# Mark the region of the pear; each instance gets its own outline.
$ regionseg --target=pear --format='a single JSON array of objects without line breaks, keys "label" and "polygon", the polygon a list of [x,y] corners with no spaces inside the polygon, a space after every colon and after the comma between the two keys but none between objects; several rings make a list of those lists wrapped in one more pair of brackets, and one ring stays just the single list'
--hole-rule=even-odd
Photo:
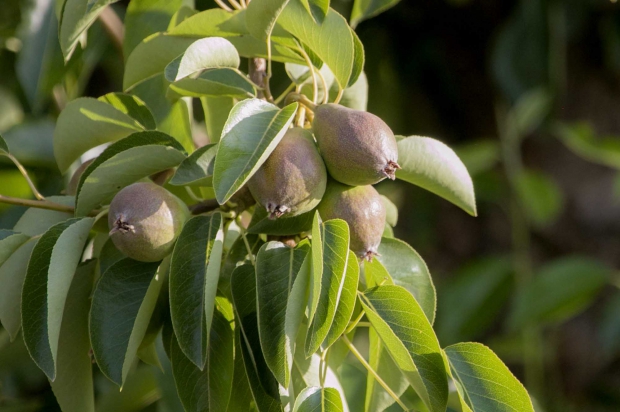
[{"label": "pear", "polygon": [[302,128],[293,128],[288,130],[276,148],[265,162],[246,184],[258,204],[262,205],[269,212],[269,218],[274,219],[285,215],[289,217],[296,216],[309,211],[316,207],[320,202],[326,187],[327,175],[325,166],[310,132]]},{"label": "pear", "polygon": [[313,130],[320,150],[328,171],[332,177],[342,183],[353,186],[372,185],[386,178],[395,179],[395,171],[401,167],[397,164],[398,152],[396,140],[393,133],[387,124],[377,116],[367,112],[352,109],[336,104],[324,104],[317,107],[314,113]]},{"label": "pear", "polygon": [[380,244],[386,221],[386,210],[379,194],[372,186],[348,186],[330,179],[322,200],[317,209],[323,220],[342,219],[348,223],[350,234],[350,249],[359,257],[370,261],[376,255]]},{"label": "pear", "polygon": [[190,217],[189,209],[183,201],[162,187],[150,182],[139,182],[126,187],[116,194],[110,205],[108,220],[110,231],[110,237],[116,248],[132,259],[145,262],[155,262],[161,260],[171,253],[173,246],[185,223]]}]

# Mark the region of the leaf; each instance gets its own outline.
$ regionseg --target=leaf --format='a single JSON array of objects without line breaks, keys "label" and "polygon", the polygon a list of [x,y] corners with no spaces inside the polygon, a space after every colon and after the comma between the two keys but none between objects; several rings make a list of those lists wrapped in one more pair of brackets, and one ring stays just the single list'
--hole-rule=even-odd
[{"label": "leaf", "polygon": [[98,397],[95,408],[97,412],[135,411],[147,408],[161,397],[156,377],[154,368],[147,366],[139,366],[128,377],[122,391],[118,391],[115,387],[111,387],[107,392]]},{"label": "leaf", "polygon": [[393,239],[383,238],[378,250],[380,255],[376,259],[382,263],[389,274],[394,285],[402,286],[412,294],[424,312],[431,325],[434,322],[436,309],[436,294],[430,273],[426,264],[419,254],[410,246],[401,240]]},{"label": "leaf", "polygon": [[339,392],[333,388],[309,387],[300,393],[295,402],[293,412],[313,412],[317,411],[326,412],[343,412],[342,401]]},{"label": "leaf", "polygon": [[379,195],[381,196],[381,200],[386,210],[386,223],[393,227],[397,225],[398,219],[398,209],[394,203],[387,197],[383,195]]},{"label": "leaf", "polygon": [[175,339],[172,339],[171,356],[172,369],[178,393],[185,410],[189,412],[216,411],[226,411],[230,398],[233,382],[234,359],[233,354],[234,347],[233,332],[228,320],[216,309],[213,316],[209,334],[208,355],[206,359],[206,365],[202,371],[186,357]]},{"label": "leaf", "polygon": [[583,256],[567,256],[548,263],[539,269],[534,278],[517,298],[510,319],[510,324],[514,329],[521,328],[532,323],[561,322],[577,314],[587,307],[596,296],[598,292],[607,282],[611,274],[610,269],[604,264],[591,258]]},{"label": "leaf", "polygon": [[50,384],[61,409],[66,412],[95,412],[92,366],[92,362],[89,355],[90,347],[88,328],[88,314],[90,307],[90,297],[93,285],[96,268],[96,260],[91,260],[78,267],[71,284],[64,307],[58,345],[56,379]]},{"label": "leaf", "polygon": [[317,23],[322,24],[329,10],[330,0],[300,0],[302,4],[306,9],[310,15]]},{"label": "leaf", "polygon": [[356,46],[352,32],[346,20],[334,10],[330,9],[321,24],[315,22],[300,1],[290,1],[282,12],[278,21],[279,25],[301,41],[304,45],[308,47],[323,61],[327,64],[334,74],[339,85],[343,88],[347,87],[353,76],[356,53]]},{"label": "leaf", "polygon": [[54,156],[53,143],[53,138],[55,122],[48,118],[39,118],[28,120],[13,127],[5,133],[4,138],[11,154],[25,167],[42,168],[57,170],[57,163]]},{"label": "leaf", "polygon": [[305,353],[307,358],[317,351],[326,338],[332,326],[345,282],[349,255],[349,229],[347,223],[340,219],[335,219],[320,224],[322,255],[322,265],[323,265],[319,298],[315,314],[308,328],[308,333],[305,345]]},{"label": "leaf", "polygon": [[292,122],[297,108],[296,102],[281,109],[274,105],[258,99],[249,99],[237,103],[232,110],[222,132],[222,138],[218,146],[214,169],[213,182],[218,203],[223,204],[227,202],[233,194],[243,186],[264,162],[275,148]]},{"label": "leaf", "polygon": [[93,23],[106,6],[119,0],[65,0],[62,10],[62,16],[59,22],[59,38],[63,54],[66,62],[70,59],[76,47],[83,32],[87,30]]},{"label": "leaf", "polygon": [[2,286],[0,289],[0,320],[4,328],[9,334],[12,342],[16,338],[21,326],[21,294],[29,260],[36,241],[30,240],[18,248],[0,267],[0,283]]},{"label": "leaf", "polygon": [[211,144],[202,147],[198,149],[185,159],[179,166],[169,183],[173,185],[182,186],[186,185],[195,186],[211,186],[215,157],[217,150],[217,145]]},{"label": "leaf", "polygon": [[309,270],[303,270],[304,275],[297,283],[298,274],[302,272],[302,266],[311,246],[306,242],[295,248],[291,248],[280,242],[269,242],[261,247],[256,258],[256,280],[258,328],[261,346],[267,364],[280,384],[284,387],[288,387],[293,360],[294,348],[297,332],[303,316],[305,307],[305,299]]},{"label": "leaf", "polygon": [[532,223],[540,228],[551,224],[558,219],[563,207],[564,201],[562,191],[551,177],[541,172],[524,169],[516,177],[515,183],[516,191],[527,214]]},{"label": "leaf", "polygon": [[256,206],[253,217],[247,232],[251,234],[265,234],[279,236],[295,235],[303,232],[311,231],[314,213],[313,211],[292,217],[286,217],[275,219],[269,219],[268,214],[263,207]]},{"label": "leaf", "polygon": [[240,59],[236,49],[230,41],[220,37],[211,37],[198,40],[191,44],[183,53],[168,64],[165,69],[165,76],[168,81],[173,82],[183,79],[193,74],[207,69],[220,68],[230,68],[237,69],[240,63]]},{"label": "leaf", "polygon": [[[26,211],[14,226],[14,231],[22,233],[29,236],[37,236],[42,234],[54,225],[73,217],[70,213],[61,212],[36,208],[29,208]],[[71,196],[50,196],[45,199],[67,206],[74,206],[74,198]]]},{"label": "leaf", "polygon": [[184,151],[181,145],[173,138],[163,133],[154,131],[136,133],[109,146],[83,173],[78,186],[76,206],[76,215],[81,216],[85,215],[98,206],[111,200],[117,192],[124,187],[145,177],[178,165],[186,158]]},{"label": "leaf", "polygon": [[375,16],[396,5],[401,0],[355,0],[353,6],[350,19],[352,28],[354,28],[362,21]]},{"label": "leaf", "polygon": [[226,68],[220,69],[212,69],[202,72],[198,77],[187,77],[175,82],[170,85],[170,91],[180,96],[200,97],[207,96],[227,96],[240,98],[255,97],[256,93],[254,86],[247,77],[232,69]]},{"label": "leaf", "polygon": [[597,137],[594,129],[591,124],[584,122],[569,124],[557,123],[552,129],[557,137],[558,136],[567,147],[576,154],[589,161],[617,169],[620,169],[620,140],[615,136]]},{"label": "leaf", "polygon": [[4,229],[0,229],[0,267],[6,262],[13,253],[27,241],[29,240],[29,236],[24,234]]},{"label": "leaf", "polygon": [[140,98],[136,96],[123,93],[109,93],[98,98],[97,100],[107,103],[138,122],[145,130],[154,130],[157,126],[154,117],[150,110]]},{"label": "leaf", "polygon": [[116,248],[112,240],[108,238],[103,247],[99,255],[99,273],[102,274],[106,272],[112,265],[121,260],[125,258],[126,256]]},{"label": "leaf", "polygon": [[420,306],[409,292],[402,287],[393,285],[377,286],[365,292],[361,300],[365,313],[395,362],[431,412],[440,411],[445,411],[448,397],[448,384],[446,370],[439,343],[428,320]]},{"label": "leaf", "polygon": [[[357,110],[366,111],[368,102],[368,82],[366,74],[362,71],[354,84],[346,88],[339,103],[343,106]],[[335,99],[338,92],[337,88],[330,90],[330,98]],[[332,90],[334,94],[332,98]]]},{"label": "leaf", "polygon": [[314,214],[311,233],[312,237],[311,248],[311,264],[312,272],[308,303],[308,325],[312,322],[316,313],[321,293],[321,285],[323,274],[323,250],[321,229],[322,221],[318,211],[315,211]]},{"label": "leaf", "polygon": [[350,250],[344,277],[344,282],[340,294],[333,322],[323,345],[326,349],[334,344],[343,334],[348,326],[354,311],[356,302],[360,271],[359,263],[354,253]]},{"label": "leaf", "polygon": [[166,30],[173,16],[186,2],[185,0],[132,0],[127,7],[124,19],[123,55],[126,57],[130,56],[132,51],[141,41],[150,35],[157,32]]},{"label": "leaf", "polygon": [[256,276],[254,267],[250,265],[244,265],[236,268],[232,274],[231,287],[234,305],[241,331],[241,352],[255,405],[259,412],[269,412],[282,411],[277,381],[269,369],[261,351],[256,309]]},{"label": "leaf", "polygon": [[252,394],[246,373],[242,354],[241,341],[242,340],[239,328],[236,328],[235,333],[235,350],[234,369],[231,398],[228,405],[227,412],[244,412],[252,410],[251,405],[253,401]]},{"label": "leaf", "polygon": [[116,141],[144,128],[139,122],[111,105],[99,100],[88,98],[78,98],[68,103],[58,118],[53,140],[54,144],[54,151],[61,173],[65,173],[74,161],[86,151],[102,144]]},{"label": "leaf", "polygon": [[348,88],[352,88],[356,84],[363,72],[365,61],[365,54],[363,45],[361,41],[354,30],[350,28],[351,33],[354,43],[354,58],[351,76],[346,86]]},{"label": "leaf", "polygon": [[[438,321],[436,325],[437,334],[443,344],[449,344],[477,337],[489,327],[499,316],[510,295],[512,286],[512,262],[508,256],[493,256],[472,261],[463,269],[458,271],[440,292],[441,298],[438,303]],[[460,310],[453,310],[456,306]]]},{"label": "leaf", "polygon": [[250,34],[260,40],[267,41],[270,37],[276,21],[287,4],[290,0],[258,0],[253,4],[249,2],[245,15],[247,28]]},{"label": "leaf", "polygon": [[0,155],[7,154],[9,153],[9,149],[4,138],[0,134]]},{"label": "leaf", "polygon": [[66,299],[77,267],[81,259],[83,249],[88,239],[90,230],[94,222],[93,217],[83,219],[71,219],[55,225],[42,235],[34,247],[27,271],[22,291],[22,320],[24,341],[32,358],[40,369],[53,381],[56,375],[60,332]]},{"label": "leaf", "polygon": [[498,142],[493,140],[480,140],[462,144],[455,148],[455,151],[457,155],[463,162],[471,176],[475,176],[493,169],[498,163],[500,159],[500,146]]},{"label": "leaf", "polygon": [[207,360],[207,354],[209,338],[208,334],[211,329],[213,314],[221,264],[224,235],[223,226],[223,218],[221,213],[215,213],[209,216],[196,216],[189,220],[183,228],[175,245],[171,260],[170,277],[170,311],[176,337],[179,345],[183,352],[198,368],[203,369]]},{"label": "leaf", "polygon": [[220,140],[225,123],[234,105],[234,100],[230,97],[223,97],[205,96],[200,98],[202,105],[205,118],[205,123],[207,131],[207,135],[211,143],[218,143]]},{"label": "leaf", "polygon": [[510,112],[510,119],[520,137],[524,137],[534,132],[549,114],[553,106],[553,99],[550,93],[545,88],[537,88],[529,91],[520,96],[515,105]]},{"label": "leaf", "polygon": [[168,259],[164,260],[159,271],[160,262],[149,263],[139,262],[126,258],[111,266],[101,277],[93,294],[90,316],[90,338],[94,355],[98,365],[103,374],[122,388],[139,346],[143,338],[163,284],[167,279]]},{"label": "leaf", "polygon": [[454,151],[440,141],[431,138],[418,136],[411,136],[397,141],[399,154],[398,163],[403,168],[396,172],[397,178],[419,186],[436,194],[455,204],[473,216],[477,215],[473,184],[467,170]]},{"label": "leaf", "polygon": [[495,354],[484,345],[476,343],[460,343],[446,347],[445,352],[448,359],[452,373],[457,382],[457,388],[459,395],[467,404],[473,412],[492,411],[535,411],[527,392],[523,386]]}]

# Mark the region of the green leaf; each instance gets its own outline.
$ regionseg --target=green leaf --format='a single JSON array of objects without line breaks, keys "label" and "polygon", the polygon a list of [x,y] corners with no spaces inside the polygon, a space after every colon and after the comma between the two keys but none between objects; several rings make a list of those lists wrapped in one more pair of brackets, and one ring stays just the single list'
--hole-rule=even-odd
[{"label": "green leaf", "polygon": [[492,140],[480,140],[462,144],[455,148],[455,152],[465,165],[470,175],[474,176],[490,170],[497,165],[500,159],[500,146],[498,141]]},{"label": "green leaf", "polygon": [[342,412],[343,410],[342,401],[339,392],[333,388],[310,387],[303,390],[296,399],[293,412],[314,412],[318,411],[323,412]]},{"label": "green leaf", "polygon": [[589,305],[609,279],[612,271],[604,264],[591,258],[583,256],[567,256],[551,262],[541,267],[534,278],[517,298],[510,319],[510,323],[513,328],[519,328],[532,323],[561,322],[579,313]]},{"label": "green leaf", "polygon": [[434,322],[436,309],[436,294],[430,273],[426,264],[419,254],[410,246],[401,240],[393,239],[383,238],[378,250],[380,255],[376,259],[383,264],[389,274],[394,285],[402,286],[412,294],[424,312],[431,325]]},{"label": "green leaf", "polygon": [[[15,225],[13,230],[29,236],[37,236],[42,234],[54,225],[73,217],[70,213],[61,212],[36,208],[28,208]],[[50,196],[45,199],[67,206],[74,206],[74,197],[70,196]]]},{"label": "green leaf", "polygon": [[558,219],[563,207],[564,201],[562,191],[551,177],[541,172],[525,169],[520,172],[516,177],[515,183],[516,191],[527,214],[532,223],[540,228],[551,224]]},{"label": "green leaf", "polygon": [[99,255],[99,273],[103,274],[114,264],[119,261],[126,257],[123,253],[116,248],[112,240],[108,238],[103,247]]},{"label": "green leaf", "polygon": [[21,294],[29,260],[36,241],[30,240],[18,248],[0,267],[0,283],[2,286],[0,289],[0,320],[4,328],[9,334],[11,340],[14,340],[17,336],[21,326]]},{"label": "green leaf", "polygon": [[209,96],[228,96],[242,99],[256,96],[256,90],[248,78],[236,70],[225,68],[208,70],[195,77],[188,77],[175,82],[170,85],[170,91],[182,96],[198,97]]},{"label": "green leaf", "polygon": [[223,226],[223,219],[221,213],[215,213],[209,216],[196,216],[189,220],[185,225],[175,245],[171,260],[170,277],[170,312],[175,333],[179,345],[183,352],[198,368],[203,369],[207,360],[207,354],[209,338],[208,334],[211,328],[222,257],[224,235]]},{"label": "green leaf", "polygon": [[188,1],[184,0],[132,0],[127,7],[124,19],[123,55],[128,57],[136,46],[145,38],[154,33],[167,30],[169,24],[175,13]]},{"label": "green leaf", "polygon": [[126,258],[111,266],[101,277],[93,295],[90,316],[90,338],[95,358],[102,373],[119,386],[123,387],[130,368],[134,361],[137,351],[146,331],[160,291],[163,284],[167,279],[169,260],[165,259],[160,268],[160,262],[149,263],[139,262]]},{"label": "green leaf", "polygon": [[245,14],[247,28],[251,35],[261,40],[265,41],[269,39],[278,18],[289,0],[257,0],[256,2],[248,4],[247,10]]},{"label": "green leaf", "polygon": [[311,231],[314,213],[313,211],[296,216],[287,218],[286,217],[280,218],[274,220],[269,218],[265,208],[256,205],[253,217],[247,232],[253,234],[265,234],[279,236],[295,235],[302,232]]},{"label": "green leaf", "polygon": [[0,154],[7,154],[9,153],[9,149],[4,138],[0,134]]},{"label": "green leaf", "polygon": [[281,109],[274,105],[258,99],[248,99],[238,103],[232,110],[222,132],[222,138],[219,144],[214,169],[213,182],[217,199],[220,204],[226,203],[234,193],[242,187],[266,160],[282,138],[293,120],[297,107],[296,102]]},{"label": "green leaf", "polygon": [[233,271],[238,266],[250,262],[248,250],[249,249],[253,255],[256,255],[264,243],[258,235],[246,234],[245,238],[246,238],[249,248],[246,245],[243,236],[239,236],[235,241],[228,252],[224,261],[220,276],[220,284],[218,287],[230,297],[230,282]]},{"label": "green leaf", "polygon": [[[309,252],[311,246],[306,242],[293,249],[279,242],[269,242],[262,246],[256,257],[256,281],[258,326],[261,346],[267,364],[280,384],[288,388],[297,332],[303,316],[306,304],[305,299],[309,271],[307,267],[302,270],[305,259]],[[297,283],[297,278],[300,273],[304,274]]]},{"label": "green leaf", "polygon": [[417,136],[411,136],[398,141],[398,163],[403,168],[396,172],[397,178],[417,185],[438,195],[460,207],[472,216],[477,216],[473,183],[466,168],[453,150],[443,143],[432,138]]},{"label": "green leaf", "polygon": [[24,234],[4,229],[0,229],[0,268],[14,252],[27,241],[29,240],[29,236]]},{"label": "green leaf", "polygon": [[217,144],[212,144],[201,147],[195,151],[180,164],[169,184],[181,186],[187,185],[192,186],[212,186],[212,180],[215,157],[217,150]]},{"label": "green leaf", "polygon": [[4,138],[11,154],[25,167],[42,168],[57,170],[57,163],[54,155],[53,142],[53,138],[55,126],[55,121],[45,117],[28,120],[20,124],[13,127],[5,133]]},{"label": "green leaf", "polygon": [[206,365],[203,370],[199,368],[186,357],[175,339],[172,339],[171,356],[172,369],[178,393],[185,410],[189,412],[216,411],[226,411],[230,399],[233,382],[234,362],[233,352],[234,348],[233,332],[229,322],[217,309],[213,314],[209,336],[208,355],[206,359]]},{"label": "green leaf", "polygon": [[515,105],[511,110],[509,114],[511,123],[515,128],[520,138],[524,137],[535,131],[549,114],[553,106],[553,99],[549,92],[543,88],[538,88],[525,93],[520,97]]},{"label": "green leaf", "polygon": [[150,110],[146,105],[139,97],[123,93],[109,93],[98,98],[97,100],[107,103],[138,122],[145,130],[154,130],[157,126],[154,117]]},{"label": "green leaf", "polygon": [[64,412],[95,412],[92,366],[92,362],[89,355],[90,347],[88,328],[88,314],[90,307],[90,297],[92,290],[96,268],[96,260],[91,260],[78,267],[73,279],[66,299],[58,343],[57,364],[56,378],[51,384],[55,397]]},{"label": "green leaf", "polygon": [[[437,335],[444,344],[454,343],[467,339],[475,338],[491,326],[500,314],[511,292],[512,282],[512,262],[508,256],[492,256],[470,262],[464,269],[458,271],[440,292],[441,298],[438,303],[438,321],[436,325]],[[460,310],[453,310],[456,306]]]},{"label": "green leaf", "polygon": [[352,28],[350,29],[354,44],[354,58],[351,76],[347,85],[345,86],[348,88],[352,88],[356,84],[363,72],[365,61],[365,54],[363,45],[356,32]]},{"label": "green leaf", "polygon": [[79,41],[81,36],[93,23],[106,6],[119,0],[65,0],[59,25],[59,39],[64,57],[66,63],[70,59]]},{"label": "green leaf", "polygon": [[218,143],[220,140],[225,123],[234,105],[234,100],[230,97],[223,97],[205,96],[200,98],[204,112],[207,135],[211,143]]},{"label": "green leaf", "polygon": [[241,352],[255,405],[259,412],[271,412],[282,411],[279,392],[278,383],[268,367],[261,350],[257,316],[256,293],[256,274],[253,265],[244,265],[236,268],[233,273],[231,281],[231,288],[235,310],[241,331]]},{"label": "green leaf", "polygon": [[327,348],[334,344],[342,335],[348,326],[355,308],[360,271],[360,267],[357,258],[353,252],[349,251],[346,270],[344,277],[344,282],[340,294],[333,322],[323,345]]},{"label": "green leaf", "polygon": [[321,285],[323,274],[323,250],[321,230],[322,221],[318,211],[315,211],[313,219],[311,235],[312,235],[311,250],[311,256],[312,260],[311,264],[312,272],[308,303],[308,325],[312,322],[316,313],[321,293]]},{"label": "green leaf", "polygon": [[393,227],[397,225],[398,219],[398,209],[396,205],[387,197],[381,194],[381,200],[386,210],[386,223]]},{"label": "green leaf", "polygon": [[317,23],[322,24],[329,10],[330,0],[300,0],[302,4],[306,9],[310,15]]},{"label": "green leaf", "polygon": [[191,44],[183,53],[168,64],[165,69],[165,76],[168,81],[173,82],[183,79],[193,74],[207,69],[220,68],[230,68],[237,69],[240,63],[240,59],[236,49],[230,41],[220,37],[211,37],[198,40]]},{"label": "green leaf", "polygon": [[462,400],[466,402],[473,412],[492,411],[535,411],[527,392],[523,386],[495,354],[484,345],[476,343],[459,343],[446,348],[445,353],[448,359],[452,373],[457,383],[456,387]]},{"label": "green leaf", "polygon": [[160,390],[153,368],[149,366],[140,366],[128,376],[122,391],[118,391],[115,387],[111,387],[108,391],[99,396],[96,403],[96,412],[103,412],[136,411],[146,409],[160,398]]},{"label": "green leaf", "polygon": [[359,67],[354,68],[354,62],[356,58],[356,47],[354,37],[348,24],[344,18],[331,8],[321,24],[315,22],[313,18],[298,0],[289,1],[277,21],[283,28],[301,41],[304,45],[308,47],[323,61],[327,64],[334,74],[339,85],[343,88],[347,87]]},{"label": "green leaf", "polygon": [[61,173],[66,172],[73,162],[86,151],[102,144],[112,142],[123,138],[135,132],[144,130],[143,126],[136,120],[106,102],[90,98],[79,98],[68,103],[58,118],[54,136],[54,151]]},{"label": "green leaf", "polygon": [[377,287],[365,292],[362,298],[362,305],[368,318],[395,362],[431,412],[440,411],[445,411],[448,397],[448,384],[446,372],[446,368],[439,343],[425,314],[420,306],[408,291],[402,287],[393,285],[386,285]]},{"label": "green leaf", "polygon": [[355,0],[351,14],[351,26],[355,28],[360,22],[367,19],[375,16],[396,5],[401,0]]},{"label": "green leaf", "polygon": [[[343,93],[339,104],[356,110],[367,111],[368,95],[368,82],[366,74],[362,71],[354,84],[346,88]],[[334,100],[338,92],[338,88],[332,88],[330,91],[330,98]]]},{"label": "green leaf", "polygon": [[55,225],[42,235],[33,249],[22,291],[22,320],[24,341],[32,358],[42,371],[53,381],[56,375],[60,332],[66,299],[77,267],[81,259],[83,250],[88,238],[90,230],[94,222],[93,217],[83,219],[71,219]]},{"label": "green leaf", "polygon": [[[390,356],[387,350],[374,329],[369,329],[369,358],[368,363],[377,373],[394,393],[400,397],[410,385]],[[373,375],[369,373],[367,377],[367,388],[365,402],[365,411],[383,411],[395,403],[395,401],[389,393],[374,379]]]},{"label": "green leaf", "polygon": [[317,351],[326,338],[332,326],[341,297],[341,293],[345,284],[349,252],[349,229],[347,223],[339,218],[322,223],[320,227],[320,233],[323,261],[323,265],[319,298],[315,314],[308,328],[308,333],[305,345],[305,351],[307,358]]},{"label": "green leaf", "polygon": [[566,146],[576,154],[590,161],[620,170],[620,142],[616,136],[610,136],[598,137],[590,123],[582,122],[581,123],[567,124],[557,123],[553,128],[554,133],[561,139]]},{"label": "green leaf", "polygon": [[152,174],[177,166],[186,158],[182,146],[173,138],[161,132],[147,131],[136,133],[109,146],[84,172],[80,180],[76,204],[76,215],[81,216],[85,215],[103,203],[111,201],[115,194],[124,187]]}]

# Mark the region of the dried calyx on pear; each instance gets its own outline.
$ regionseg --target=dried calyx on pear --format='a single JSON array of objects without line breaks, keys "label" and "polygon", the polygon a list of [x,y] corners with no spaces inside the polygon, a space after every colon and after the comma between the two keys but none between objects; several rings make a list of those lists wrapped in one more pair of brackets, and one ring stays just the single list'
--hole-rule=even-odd
[{"label": "dried calyx on pear", "polygon": [[350,249],[359,257],[370,261],[377,254],[386,222],[386,210],[379,194],[372,186],[348,186],[330,179],[327,186],[323,199],[318,207],[319,214],[323,220],[342,219],[347,222],[350,232]]},{"label": "dried calyx on pear", "polygon": [[387,124],[377,116],[367,112],[347,108],[337,104],[324,104],[317,107],[314,112],[313,129],[317,142],[329,173],[333,178],[342,183],[353,186],[372,185],[386,178],[394,180],[396,170],[400,168],[398,164],[398,152],[396,140],[393,133]]},{"label": "dried calyx on pear", "polygon": [[271,219],[283,216],[295,216],[309,211],[316,207],[321,200],[326,187],[327,175],[325,166],[310,132],[302,128],[293,128],[288,130],[276,148],[265,162],[248,182],[247,186],[257,202],[267,210]]},{"label": "dried calyx on pear", "polygon": [[111,202],[108,217],[108,222],[112,241],[119,250],[132,259],[145,262],[153,262],[161,260],[171,252],[175,242],[190,214],[189,210],[183,201],[165,189],[151,182],[139,182],[126,187],[119,192]]}]

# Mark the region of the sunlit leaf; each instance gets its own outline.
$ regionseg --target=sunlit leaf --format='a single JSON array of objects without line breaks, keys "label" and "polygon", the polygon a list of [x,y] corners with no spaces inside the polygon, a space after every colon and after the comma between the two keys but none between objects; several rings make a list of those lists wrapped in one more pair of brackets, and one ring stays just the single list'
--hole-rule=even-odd
[{"label": "sunlit leaf", "polygon": [[396,5],[401,0],[355,0],[353,4],[353,9],[351,15],[351,24],[353,28],[362,21],[375,16]]},{"label": "sunlit leaf", "polygon": [[360,271],[359,263],[354,253],[350,250],[347,262],[346,271],[344,275],[344,282],[340,294],[333,322],[323,345],[326,349],[334,344],[342,335],[348,326],[355,308]]},{"label": "sunlit leaf", "polygon": [[297,398],[292,412],[343,412],[342,401],[340,395],[336,389],[332,388],[310,387],[301,392]]},{"label": "sunlit leaf", "polygon": [[165,69],[165,76],[168,81],[173,82],[180,80],[203,70],[217,68],[239,68],[240,60],[237,51],[230,41],[220,37],[210,37],[195,41],[179,56],[170,62]]}]

